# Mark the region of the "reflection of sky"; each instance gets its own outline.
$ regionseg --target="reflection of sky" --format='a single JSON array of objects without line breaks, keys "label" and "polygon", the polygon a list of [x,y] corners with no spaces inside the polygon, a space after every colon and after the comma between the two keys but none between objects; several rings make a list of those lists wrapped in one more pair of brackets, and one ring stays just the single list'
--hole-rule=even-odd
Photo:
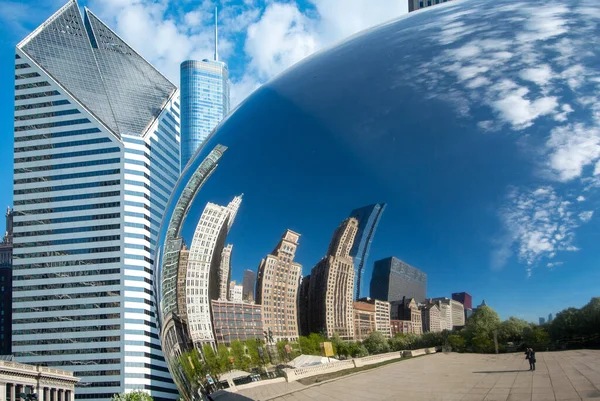
[{"label": "reflection of sky", "polygon": [[[478,304],[483,297],[504,316],[523,313],[529,319],[585,302],[595,294],[590,279],[598,278],[597,219],[592,213],[598,201],[592,166],[600,157],[599,121],[593,117],[594,100],[577,98],[594,92],[592,68],[598,76],[596,46],[576,52],[571,61],[587,72],[575,83],[567,71],[572,67],[557,48],[567,38],[573,46],[585,46],[579,39],[591,33],[579,10],[584,6],[600,15],[597,4],[569,0],[563,10],[540,1],[520,10],[509,7],[514,1],[500,2],[504,10],[491,15],[486,2],[470,1],[434,12],[423,12],[309,60],[254,95],[222,127],[208,147],[220,142],[229,147],[216,171],[199,193],[195,209],[190,212],[184,233],[188,239],[207,200],[223,205],[242,192],[245,197],[227,241],[233,243],[232,278],[241,280],[244,268],[256,270],[261,259],[273,249],[287,227],[302,234],[296,258],[307,275],[325,252],[334,229],[354,208],[377,202],[388,203],[372,245],[362,290],[367,290],[374,260],[394,255],[428,273],[428,296],[449,296],[451,292],[468,291]],[[551,70],[562,71],[549,78],[532,66],[545,61]],[[541,27],[534,23],[543,16],[556,24]],[[466,5],[475,13],[455,16]],[[419,30],[405,29],[413,23]],[[524,29],[530,36],[518,36]]]}]

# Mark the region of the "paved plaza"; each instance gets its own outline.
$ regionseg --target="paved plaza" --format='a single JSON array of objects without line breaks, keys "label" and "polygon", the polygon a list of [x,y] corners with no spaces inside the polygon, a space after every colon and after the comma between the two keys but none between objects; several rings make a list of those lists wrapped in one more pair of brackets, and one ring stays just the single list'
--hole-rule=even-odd
[{"label": "paved plaza", "polygon": [[590,350],[538,353],[536,371],[530,373],[528,363],[521,353],[494,355],[442,353],[407,360],[310,386],[305,386],[297,382],[268,385],[240,391],[241,394],[256,400],[298,401],[371,400],[399,400],[414,401],[437,400],[488,401],[562,401],[589,400],[600,401],[600,351]]}]

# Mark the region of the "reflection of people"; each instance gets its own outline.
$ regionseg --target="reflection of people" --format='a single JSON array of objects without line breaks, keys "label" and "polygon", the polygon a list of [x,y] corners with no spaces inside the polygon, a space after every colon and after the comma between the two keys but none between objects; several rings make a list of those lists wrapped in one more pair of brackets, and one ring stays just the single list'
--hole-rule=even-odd
[{"label": "reflection of people", "polygon": [[529,362],[531,371],[535,371],[535,365],[536,361],[535,354],[534,350],[532,348],[528,348],[525,353],[526,354],[526,358]]}]

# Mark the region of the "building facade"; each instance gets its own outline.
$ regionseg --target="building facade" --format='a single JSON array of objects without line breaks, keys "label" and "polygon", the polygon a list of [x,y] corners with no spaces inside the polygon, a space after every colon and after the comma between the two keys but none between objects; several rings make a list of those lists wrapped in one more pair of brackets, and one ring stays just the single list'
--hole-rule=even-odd
[{"label": "building facade", "polygon": [[398,320],[390,320],[390,326],[392,338],[399,334],[404,334],[413,333],[412,321]]},{"label": "building facade", "polygon": [[215,51],[214,60],[205,59],[201,61],[187,60],[181,63],[180,70],[181,105],[181,172],[185,167],[190,159],[214,129],[228,114],[230,109],[230,94],[229,73],[227,64],[218,60],[218,23],[217,12],[215,9]]},{"label": "building facade", "polygon": [[221,268],[221,258],[225,244],[226,237],[233,223],[238,210],[242,201],[242,195],[235,197],[226,207],[209,202],[205,207],[194,232],[192,243],[190,248],[186,282],[187,314],[191,340],[197,348],[201,349],[204,344],[215,345],[210,311],[210,300],[218,299],[221,291],[221,278],[219,272]]},{"label": "building facade", "polygon": [[75,393],[75,386],[81,379],[74,377],[72,372],[59,369],[24,364],[6,360],[0,360],[0,394],[3,401],[22,400],[21,394],[35,394],[38,401],[73,401]]},{"label": "building facade", "polygon": [[363,284],[363,277],[365,269],[367,265],[369,251],[378,225],[386,206],[385,202],[356,209],[350,213],[350,217],[356,218],[358,222],[358,229],[350,254],[353,259],[355,270],[355,299],[357,300],[362,297],[361,293]]},{"label": "building facade", "polygon": [[465,292],[462,292],[458,293],[453,293],[451,297],[452,297],[452,299],[461,303],[464,307],[464,309],[472,309],[472,296],[469,294]]},{"label": "building facade", "polygon": [[368,337],[372,332],[376,330],[376,312],[374,303],[360,301],[356,301],[353,303],[354,313],[354,340],[361,341]]},{"label": "building facade", "polygon": [[223,248],[221,255],[221,261],[218,274],[220,283],[218,299],[225,300],[229,299],[230,286],[231,270],[231,256],[233,245],[229,244]]},{"label": "building facade", "polygon": [[311,272],[309,295],[309,326],[310,332],[319,333],[324,333],[327,338],[337,334],[344,340],[352,340],[354,336],[354,314],[353,310],[354,288],[354,266],[352,258],[349,254],[352,247],[358,228],[358,221],[354,218],[348,218],[335,230],[327,252],[327,256],[314,266]]},{"label": "building facade", "polygon": [[441,4],[452,0],[408,0],[409,12],[412,12],[418,10],[435,5]]},{"label": "building facade", "polygon": [[236,302],[242,302],[243,298],[243,286],[236,283],[236,281],[231,281],[229,287],[229,295],[228,299],[231,301]]},{"label": "building facade", "polygon": [[82,15],[76,2],[71,0],[17,45],[15,59],[13,313],[12,351],[18,361],[69,370],[82,379],[75,398],[108,400],[116,393],[136,389],[148,391],[156,400],[177,399],[178,392],[166,367],[160,345],[154,297],[154,246],[165,208],[179,175],[179,93],[176,87],[86,8]]},{"label": "building facade", "polygon": [[12,351],[12,270],[13,238],[13,211],[8,207],[5,217],[6,221],[6,231],[2,243],[0,243],[0,355],[10,355]]},{"label": "building facade", "polygon": [[454,328],[464,327],[465,323],[465,309],[463,304],[456,300],[443,297],[438,298],[432,298],[427,301],[429,303],[436,303],[440,309],[441,315],[441,324],[442,330],[446,329],[451,330]]},{"label": "building facade", "polygon": [[411,332],[415,334],[422,334],[422,316],[417,303],[414,298],[406,298],[406,297],[401,300],[390,302],[390,319],[393,320],[407,321],[411,323]]},{"label": "building facade", "polygon": [[255,298],[254,292],[256,284],[256,274],[253,270],[245,269],[243,277],[243,299],[248,302],[254,302]]},{"label": "building facade", "polygon": [[262,306],[244,302],[212,300],[212,312],[216,343],[230,346],[231,342],[235,340],[245,341],[252,339],[257,339],[262,341],[264,338],[262,320]]},{"label": "building facade", "polygon": [[309,307],[310,275],[308,275],[302,278],[298,291],[298,297],[297,308],[298,318],[299,336],[308,336],[310,333]]},{"label": "building facade", "polygon": [[296,251],[300,234],[288,229],[274,250],[261,261],[258,271],[256,294],[256,302],[262,305],[263,311],[263,329],[271,332],[274,341],[282,340],[297,341],[298,335],[297,294],[302,272],[302,266],[294,261]]},{"label": "building facade", "polygon": [[421,307],[422,322],[423,332],[442,332],[440,321],[441,317],[440,309],[436,303],[429,303],[431,304],[426,304]]},{"label": "building facade", "polygon": [[373,298],[388,301],[388,302],[400,300],[404,297],[409,298],[415,298],[417,303],[421,303],[425,301],[426,297],[427,275],[418,269],[409,265],[395,257],[389,257],[375,262],[370,285],[370,296]]},{"label": "building facade", "polygon": [[391,309],[391,303],[366,297],[359,299],[360,302],[372,304],[374,306],[375,316],[375,330],[380,332],[387,338],[391,337],[390,319]]}]

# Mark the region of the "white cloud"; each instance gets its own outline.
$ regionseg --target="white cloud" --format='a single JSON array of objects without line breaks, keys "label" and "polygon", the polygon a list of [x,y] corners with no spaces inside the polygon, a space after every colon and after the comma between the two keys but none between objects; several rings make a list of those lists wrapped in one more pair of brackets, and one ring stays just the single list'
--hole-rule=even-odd
[{"label": "white cloud", "polygon": [[511,124],[514,129],[521,129],[529,127],[535,119],[541,116],[553,113],[558,106],[557,97],[541,97],[531,102],[526,96],[530,90],[524,87],[519,87],[517,89],[505,92],[499,96],[500,99],[492,102],[492,107],[498,114],[501,119]]},{"label": "white cloud", "polygon": [[520,77],[524,80],[530,81],[535,83],[541,86],[545,85],[552,79],[553,75],[552,70],[549,65],[544,64],[538,67],[525,69],[520,72]]},{"label": "white cloud", "polygon": [[[579,249],[573,245],[575,234],[575,230],[579,225],[573,213],[574,204],[558,195],[555,189],[550,186],[544,186],[532,191],[521,191],[514,189],[510,191],[506,204],[500,214],[502,220],[509,234],[508,239],[498,248],[502,253],[506,253],[506,248],[515,245],[519,259],[527,265],[529,274],[533,266],[537,264],[539,260],[544,258],[549,259],[554,258],[559,251],[575,251]],[[582,212],[578,215],[581,221],[587,222],[591,216],[586,219],[590,212]]]},{"label": "white cloud", "polygon": [[553,171],[557,173],[558,179],[566,182],[581,176],[584,168],[593,163],[600,158],[600,129],[597,127],[587,127],[582,124],[575,124],[566,126],[558,127],[552,130],[551,135],[546,144],[549,156],[548,164]]},{"label": "white cloud", "polygon": [[581,196],[578,196],[576,200],[579,202],[582,202],[586,200],[586,198],[585,197],[580,195]]},{"label": "white cloud", "polygon": [[584,211],[579,214],[579,218],[584,222],[588,222],[592,217],[594,213],[594,211]]},{"label": "white cloud", "polygon": [[567,7],[563,5],[541,5],[529,8],[523,8],[521,11],[528,17],[524,26],[525,31],[517,35],[517,40],[520,42],[544,41],[561,35],[567,32],[567,20],[564,15],[569,11]]}]

